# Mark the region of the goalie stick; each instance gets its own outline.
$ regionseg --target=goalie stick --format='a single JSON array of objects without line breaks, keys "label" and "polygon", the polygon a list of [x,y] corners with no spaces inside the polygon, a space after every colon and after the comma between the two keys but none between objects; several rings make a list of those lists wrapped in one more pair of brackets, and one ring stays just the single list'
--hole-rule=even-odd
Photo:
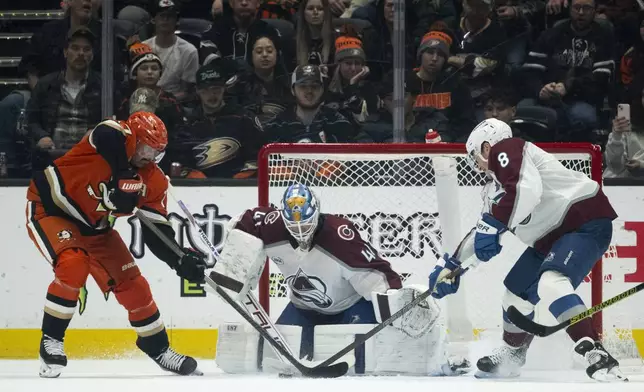
[{"label": "goalie stick", "polygon": [[[274,340],[268,332],[263,328],[237,303],[221,288],[210,277],[206,276],[205,279],[206,283],[214,289],[220,297],[232,307],[267,341],[300,372],[306,377],[315,378],[332,378],[339,377],[347,373],[349,366],[346,362],[340,362],[329,366],[321,364],[313,367],[308,367],[302,364],[280,344]],[[135,214],[144,225],[149,229],[171,249],[177,256],[184,257],[184,252],[175,242],[171,240],[164,234],[145,216],[141,210],[137,210]],[[328,363],[336,362],[334,360]],[[341,358],[341,356],[335,359]]]},{"label": "goalie stick", "polygon": [[[269,333],[271,337],[294,357],[295,355],[286,342],[286,341],[258,301],[253,293],[249,291],[245,298],[241,303],[247,313],[256,317],[259,325]],[[194,217],[183,201],[175,197],[172,191],[171,183],[169,185],[168,192],[178,205],[192,226],[198,233],[202,241],[209,249],[216,261],[219,257],[219,253],[214,245],[199,226]],[[280,361],[286,363],[287,361],[278,350],[271,346]]]},{"label": "goalie stick", "polygon": [[509,320],[516,326],[524,331],[541,337],[545,337],[550,335],[569,326],[573,325],[588,317],[589,317],[618,302],[633,295],[638,292],[644,289],[644,283],[641,283],[636,286],[605,301],[588,309],[585,311],[559,324],[552,326],[548,326],[536,323],[528,318],[513,306],[509,307],[507,312]]}]

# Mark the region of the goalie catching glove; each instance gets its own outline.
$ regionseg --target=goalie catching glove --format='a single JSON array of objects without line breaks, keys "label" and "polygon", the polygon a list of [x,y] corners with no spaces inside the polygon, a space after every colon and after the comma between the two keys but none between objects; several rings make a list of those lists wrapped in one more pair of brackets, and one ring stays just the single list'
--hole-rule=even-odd
[{"label": "goalie catching glove", "polygon": [[429,277],[429,287],[433,288],[432,297],[439,299],[443,297],[457,292],[460,284],[460,274],[449,280],[442,280],[448,275],[455,270],[461,267],[461,262],[454,257],[450,257],[446,252],[443,257],[438,260],[436,265],[431,273]]},{"label": "goalie catching glove", "polygon": [[[401,331],[410,337],[415,338],[421,337],[429,331],[436,323],[440,314],[440,308],[433,299],[427,298],[408,311],[401,317],[394,321],[391,326]],[[428,288],[421,285],[411,285],[398,289],[391,289],[384,293],[372,292],[372,301],[377,321],[380,323],[386,320],[406,305],[411,302],[419,295],[425,292]]]}]

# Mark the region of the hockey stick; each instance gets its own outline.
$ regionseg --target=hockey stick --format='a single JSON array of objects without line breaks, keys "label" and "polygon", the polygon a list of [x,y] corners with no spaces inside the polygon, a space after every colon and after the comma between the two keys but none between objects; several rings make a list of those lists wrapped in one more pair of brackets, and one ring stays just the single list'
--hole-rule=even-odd
[{"label": "hockey stick", "polygon": [[[254,320],[251,316],[208,276],[205,279],[206,283],[214,289],[221,298],[231,306],[267,341],[300,372],[306,377],[317,378],[333,378],[342,376],[348,371],[349,365],[345,362],[341,362],[328,366],[320,364],[314,367],[308,367],[303,365],[280,344],[272,339],[271,335]],[[171,249],[177,256],[182,257],[185,255],[183,251],[175,242],[171,240],[163,233],[145,216],[141,210],[137,210],[135,214],[144,225],[149,229]]]},{"label": "hockey stick", "polygon": [[[249,291],[244,301],[241,302],[247,313],[256,317],[260,326],[266,330],[277,343],[281,345],[293,356],[295,356],[293,352],[287,344],[284,338],[257,300],[254,294]],[[213,257],[217,260],[219,257],[219,253],[207,236],[199,226],[194,217],[182,200],[175,197],[173,193],[170,184],[168,191],[189,221],[191,225],[198,233],[202,241],[209,249]],[[284,364],[288,361],[283,357],[279,351],[273,348],[278,357]]]},{"label": "hockey stick", "polygon": [[591,316],[616,303],[644,289],[644,283],[641,283],[636,286],[605,301],[588,309],[585,311],[559,324],[552,326],[546,326],[535,322],[531,320],[524,315],[513,306],[510,306],[507,311],[509,320],[516,326],[524,331],[541,337],[545,337],[577,323],[586,318]]}]

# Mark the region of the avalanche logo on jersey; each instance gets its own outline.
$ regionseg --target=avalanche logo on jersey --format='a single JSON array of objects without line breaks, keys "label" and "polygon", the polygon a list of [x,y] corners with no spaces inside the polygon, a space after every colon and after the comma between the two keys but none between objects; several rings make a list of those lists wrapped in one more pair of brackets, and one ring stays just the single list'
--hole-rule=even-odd
[{"label": "avalanche logo on jersey", "polygon": [[491,213],[492,207],[493,205],[497,205],[500,201],[506,194],[504,190],[498,182],[494,181],[489,181],[484,187],[482,191],[482,195],[484,207],[485,212]]},{"label": "avalanche logo on jersey", "polygon": [[306,275],[300,267],[296,274],[286,277],[287,284],[295,297],[305,302],[311,303],[320,308],[327,308],[331,306],[334,301],[326,294],[327,288],[325,283],[317,277]]}]

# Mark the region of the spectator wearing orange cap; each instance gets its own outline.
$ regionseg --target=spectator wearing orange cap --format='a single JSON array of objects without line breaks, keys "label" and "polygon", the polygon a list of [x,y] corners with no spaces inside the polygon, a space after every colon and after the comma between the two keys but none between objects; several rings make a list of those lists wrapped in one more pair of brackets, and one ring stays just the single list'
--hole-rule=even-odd
[{"label": "spectator wearing orange cap", "polygon": [[337,64],[330,82],[325,99],[326,106],[338,110],[358,128],[366,119],[369,113],[377,111],[378,99],[374,84],[365,82],[370,71],[366,64],[366,57],[362,42],[358,37],[346,33],[335,40],[335,57]]},{"label": "spectator wearing orange cap", "polygon": [[415,120],[410,132],[414,138],[420,137],[426,133],[429,128],[438,131],[443,141],[454,142],[464,141],[471,130],[476,124],[473,105],[469,89],[462,81],[459,74],[452,68],[447,66],[453,39],[449,32],[440,30],[434,30],[424,35],[417,53],[420,68],[407,77],[407,91],[411,93],[414,98],[413,109]]},{"label": "spectator wearing orange cap", "polygon": [[171,133],[184,123],[184,113],[182,108],[173,94],[161,88],[158,84],[163,72],[163,67],[160,59],[147,44],[136,42],[129,48],[131,64],[129,76],[131,82],[126,91],[125,97],[116,113],[118,119],[125,120],[130,116],[130,105],[131,97],[135,90],[142,88],[147,88],[151,90],[156,94],[158,103],[153,111],[164,123],[169,133]]}]

